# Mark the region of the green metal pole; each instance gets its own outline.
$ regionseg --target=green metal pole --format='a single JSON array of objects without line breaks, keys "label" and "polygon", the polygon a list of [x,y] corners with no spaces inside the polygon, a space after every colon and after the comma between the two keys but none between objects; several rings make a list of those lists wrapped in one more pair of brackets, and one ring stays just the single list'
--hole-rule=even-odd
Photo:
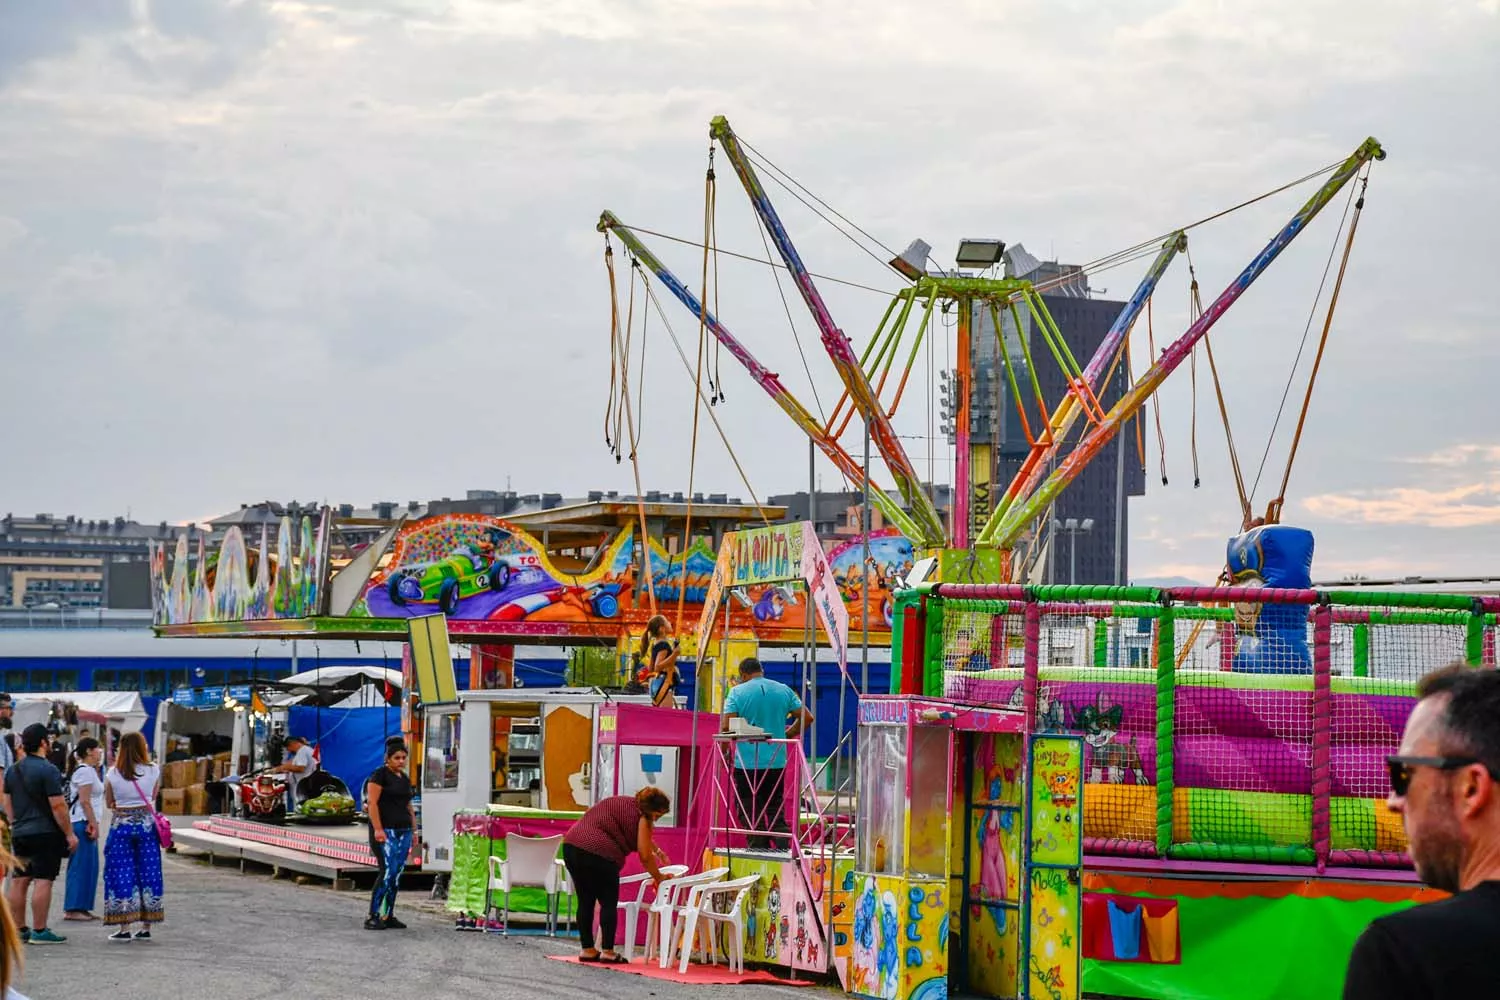
[{"label": "green metal pole", "polygon": [[1167,857],[1172,844],[1173,817],[1174,771],[1175,654],[1174,608],[1169,603],[1163,605],[1161,614],[1157,621],[1156,653],[1157,685],[1156,781],[1157,793],[1157,822],[1156,845],[1158,857]]},{"label": "green metal pole", "polygon": [[1369,626],[1361,624],[1353,626],[1353,675],[1357,677],[1367,677],[1369,669]]}]

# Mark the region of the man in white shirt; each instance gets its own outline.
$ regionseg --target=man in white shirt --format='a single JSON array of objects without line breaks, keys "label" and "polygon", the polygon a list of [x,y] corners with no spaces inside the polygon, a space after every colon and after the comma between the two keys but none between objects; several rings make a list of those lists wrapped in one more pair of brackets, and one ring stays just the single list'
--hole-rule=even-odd
[{"label": "man in white shirt", "polygon": [[288,796],[287,809],[288,813],[294,812],[297,804],[297,789],[301,782],[310,776],[317,768],[312,748],[303,737],[294,735],[288,737],[285,744],[286,752],[286,760],[274,770],[288,775]]}]

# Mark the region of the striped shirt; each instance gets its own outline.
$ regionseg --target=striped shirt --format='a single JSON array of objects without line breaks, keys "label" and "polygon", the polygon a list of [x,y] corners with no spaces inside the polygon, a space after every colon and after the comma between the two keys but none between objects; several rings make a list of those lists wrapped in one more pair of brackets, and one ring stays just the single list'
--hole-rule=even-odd
[{"label": "striped shirt", "polygon": [[634,796],[612,796],[602,800],[587,811],[565,834],[564,843],[622,866],[628,855],[637,849],[639,824],[643,814]]}]

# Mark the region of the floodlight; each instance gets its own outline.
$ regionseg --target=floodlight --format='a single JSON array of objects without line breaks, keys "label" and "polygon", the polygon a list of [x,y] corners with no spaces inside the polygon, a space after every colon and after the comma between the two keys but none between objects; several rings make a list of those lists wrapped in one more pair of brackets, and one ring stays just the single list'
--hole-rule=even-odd
[{"label": "floodlight", "polygon": [[965,239],[960,241],[955,260],[956,265],[961,268],[984,269],[995,266],[1002,258],[1006,245],[1003,241],[987,239]]},{"label": "floodlight", "polygon": [[931,250],[931,245],[920,239],[914,239],[902,253],[894,258],[889,262],[890,266],[911,280],[916,281],[925,275],[925,266]]}]

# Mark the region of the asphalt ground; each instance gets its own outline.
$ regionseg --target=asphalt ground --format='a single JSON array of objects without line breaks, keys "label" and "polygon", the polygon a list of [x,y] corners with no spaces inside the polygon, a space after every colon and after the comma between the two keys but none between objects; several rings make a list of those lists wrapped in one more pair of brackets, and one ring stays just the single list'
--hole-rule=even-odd
[{"label": "asphalt ground", "polygon": [[414,1000],[607,995],[613,1000],[734,996],[741,1000],[828,999],[842,994],[833,990],[766,985],[687,986],[550,960],[547,955],[576,953],[577,940],[455,932],[450,918],[420,890],[398,899],[398,914],[410,929],[366,932],[362,927],[369,896],[262,874],[241,874],[236,866],[211,867],[204,861],[169,854],[165,859],[166,921],[153,931],[153,942],[110,943],[101,924],[64,923],[61,919],[62,880],[58,882],[52,925],[69,939],[62,945],[23,948],[25,967],[18,988],[32,1000],[73,1000],[102,997],[117,1000],[328,1000],[335,998]]}]

